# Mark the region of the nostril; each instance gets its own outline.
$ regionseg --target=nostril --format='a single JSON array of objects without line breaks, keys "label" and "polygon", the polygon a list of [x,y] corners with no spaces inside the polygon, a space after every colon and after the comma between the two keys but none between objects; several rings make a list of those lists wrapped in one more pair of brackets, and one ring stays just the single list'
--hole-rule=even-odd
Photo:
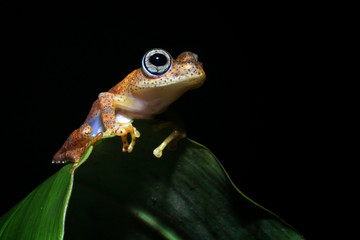
[{"label": "nostril", "polygon": [[184,52],[182,53],[178,56],[176,60],[182,62],[197,62],[198,60],[198,55],[191,52]]}]

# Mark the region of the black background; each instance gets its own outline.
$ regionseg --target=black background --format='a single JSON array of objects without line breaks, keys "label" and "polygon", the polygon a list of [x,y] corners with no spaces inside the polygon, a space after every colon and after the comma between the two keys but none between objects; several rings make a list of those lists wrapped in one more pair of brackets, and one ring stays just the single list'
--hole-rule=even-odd
[{"label": "black background", "polygon": [[178,13],[150,8],[142,12],[134,9],[89,2],[81,7],[59,3],[32,5],[28,8],[8,6],[2,30],[4,66],[2,75],[3,135],[1,170],[2,193],[0,214],[5,212],[61,167],[51,164],[52,157],[72,131],[81,125],[98,93],[108,90],[134,69],[140,67],[141,58],[146,51],[155,47],[164,48],[175,57],[183,51],[192,51],[198,54],[207,75],[207,80],[201,88],[187,93],[170,107],[183,115],[189,137],[206,146],[218,157],[239,189],[252,199],[280,216],[306,236],[310,234],[312,222],[310,205],[317,204],[309,196],[314,186],[310,184],[312,176],[309,163],[304,156],[308,145],[297,137],[299,133],[296,114],[290,114],[292,106],[291,96],[299,79],[298,73],[288,67],[300,60],[295,56],[299,53],[297,44],[288,43],[294,36],[276,32],[266,18],[256,14],[241,15],[247,10],[226,11],[219,9],[207,14],[197,14],[197,10],[183,10]]}]

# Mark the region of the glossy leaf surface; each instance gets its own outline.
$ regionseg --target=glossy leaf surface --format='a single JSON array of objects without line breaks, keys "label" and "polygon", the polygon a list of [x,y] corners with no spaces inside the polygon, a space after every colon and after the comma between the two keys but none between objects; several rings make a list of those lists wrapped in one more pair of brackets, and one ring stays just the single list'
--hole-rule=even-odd
[{"label": "glossy leaf surface", "polygon": [[[162,158],[158,159],[152,155],[152,150],[169,134],[170,130],[154,131],[147,121],[137,121],[133,124],[139,129],[142,135],[138,141],[132,153],[122,153],[121,148],[121,139],[117,137],[113,138],[103,139],[95,145],[89,158],[84,157],[82,163],[75,171],[73,175],[68,172],[72,165],[67,165],[37,188],[26,198],[0,219],[0,239],[62,239],[64,234],[66,239],[278,239],[304,239],[297,232],[273,214],[253,202],[237,190],[216,158],[208,149],[190,139],[182,139],[175,150],[166,150]],[[65,219],[65,233],[63,231]]]}]

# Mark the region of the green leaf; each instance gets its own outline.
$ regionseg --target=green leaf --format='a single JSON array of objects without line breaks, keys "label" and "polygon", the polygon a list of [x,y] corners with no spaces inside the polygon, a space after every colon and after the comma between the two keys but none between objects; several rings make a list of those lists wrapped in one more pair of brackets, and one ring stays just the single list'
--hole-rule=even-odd
[{"label": "green leaf", "polygon": [[[28,196],[15,206],[8,212],[0,218],[0,239],[63,239],[65,215],[73,184],[73,175],[69,173],[72,165],[67,165],[48,179],[29,194]],[[91,152],[91,148],[83,157],[83,160],[87,158]]]},{"label": "green leaf", "polygon": [[181,140],[175,151],[165,150],[163,157],[157,160],[152,154],[152,150],[168,135],[170,130],[154,131],[148,121],[135,121],[134,125],[139,129],[142,135],[139,139],[132,153],[122,153],[122,141],[119,137],[103,139],[87,152],[72,175],[69,172],[71,164],[64,167],[57,173],[48,179],[0,219],[0,239],[63,239],[65,233],[65,239],[271,239],[304,239],[294,229],[272,213],[252,201],[236,188],[215,156],[205,147],[189,139]]}]

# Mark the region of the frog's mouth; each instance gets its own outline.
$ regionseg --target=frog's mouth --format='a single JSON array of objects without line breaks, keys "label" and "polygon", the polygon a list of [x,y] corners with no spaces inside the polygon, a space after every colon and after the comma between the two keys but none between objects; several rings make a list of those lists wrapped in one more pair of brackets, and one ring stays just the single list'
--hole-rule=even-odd
[{"label": "frog's mouth", "polygon": [[170,89],[175,88],[174,91],[176,91],[176,89],[184,89],[185,91],[195,89],[200,87],[205,81],[205,79],[206,77],[204,72],[201,72],[203,73],[197,75],[189,76],[179,79],[171,80],[171,79],[166,82],[158,82],[160,83],[156,86],[159,87],[168,88]]},{"label": "frog's mouth", "polygon": [[191,63],[174,64],[173,69],[165,74],[149,79],[148,81],[140,82],[139,85],[142,88],[150,88],[167,87],[171,87],[175,85],[180,88],[194,89],[199,87],[205,82],[206,75],[202,67],[202,62],[189,62]]}]

